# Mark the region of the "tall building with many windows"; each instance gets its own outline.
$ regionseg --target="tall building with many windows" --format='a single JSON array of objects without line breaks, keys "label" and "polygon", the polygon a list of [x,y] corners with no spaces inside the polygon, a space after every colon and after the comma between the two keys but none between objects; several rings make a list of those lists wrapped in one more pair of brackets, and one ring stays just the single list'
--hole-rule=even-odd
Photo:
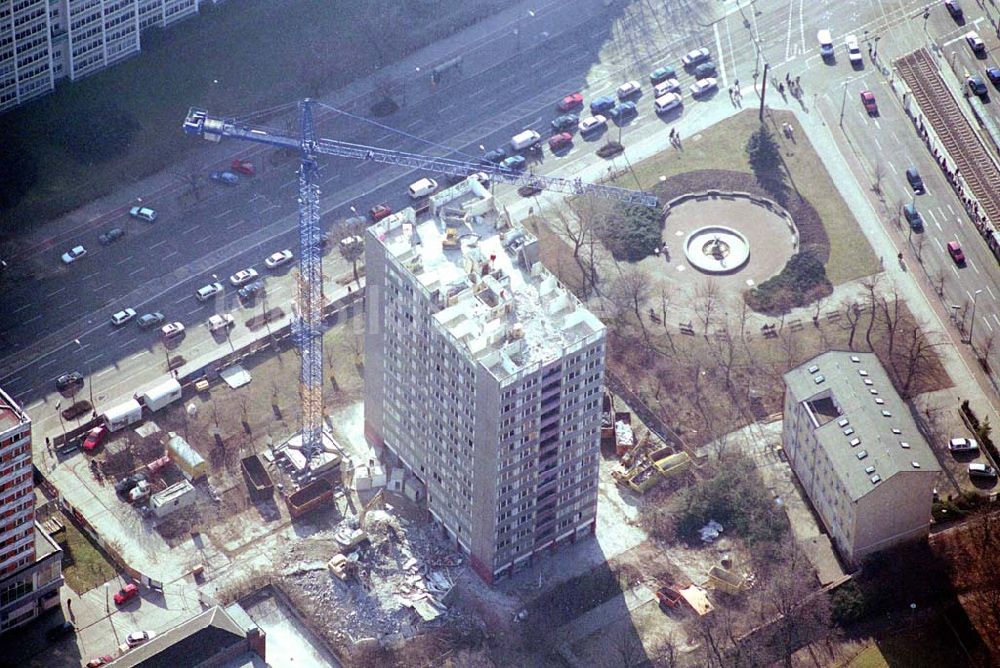
[{"label": "tall building with many windows", "polygon": [[406,209],[369,228],[366,240],[365,423],[368,439],[389,450],[426,489],[426,504],[432,516],[470,559],[478,575],[489,582],[527,563],[540,552],[591,534],[595,530],[606,327],[540,265],[538,240],[494,212],[492,195],[473,178],[430,198],[430,219],[418,222],[414,209]]},{"label": "tall building with many windows", "polygon": [[61,550],[34,520],[35,497],[34,493],[30,420],[21,408],[7,394],[0,390],[0,633],[31,620],[44,610],[59,605],[59,589],[62,585],[61,562]]},{"label": "tall building with many windows", "polygon": [[153,27],[164,27],[198,12],[199,0],[10,0],[0,3],[0,111],[4,111],[52,90],[59,79],[66,78],[77,80],[118,62],[141,51],[140,31]]}]

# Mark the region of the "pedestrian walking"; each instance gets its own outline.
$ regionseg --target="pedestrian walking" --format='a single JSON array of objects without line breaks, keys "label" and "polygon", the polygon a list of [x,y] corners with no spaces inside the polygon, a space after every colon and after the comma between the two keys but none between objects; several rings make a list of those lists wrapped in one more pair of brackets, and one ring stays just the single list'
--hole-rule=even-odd
[{"label": "pedestrian walking", "polygon": [[781,83],[779,83],[778,88],[779,93],[783,96],[784,96],[784,85]]},{"label": "pedestrian walking", "polygon": [[800,76],[798,76],[795,78],[795,82],[796,88],[800,88]]},{"label": "pedestrian walking", "polygon": [[790,84],[790,73],[786,72],[785,82]]}]

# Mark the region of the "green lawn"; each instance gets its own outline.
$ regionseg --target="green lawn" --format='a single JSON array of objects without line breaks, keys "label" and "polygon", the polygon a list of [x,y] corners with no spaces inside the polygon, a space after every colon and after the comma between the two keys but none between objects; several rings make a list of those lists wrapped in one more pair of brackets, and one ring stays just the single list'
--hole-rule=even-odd
[{"label": "green lawn", "polygon": [[[46,220],[110,192],[115,184],[133,182],[178,161],[195,142],[182,136],[181,125],[189,106],[203,106],[218,113],[240,115],[332,91],[357,78],[368,75],[437,38],[449,34],[505,6],[501,0],[414,0],[405,4],[390,0],[369,0],[361,3],[348,0],[242,0],[202,9],[201,15],[165,30],[143,32],[143,54],[80,81],[61,83],[55,92],[0,117],[0,137],[14,137],[36,162],[39,179],[18,206],[0,213],[0,233]],[[137,126],[123,155],[95,165],[84,164],[67,150],[67,137],[90,136],[90,125],[106,122],[108,110],[119,112]]]},{"label": "green lawn", "polygon": [[[825,272],[832,284],[836,285],[875,273],[880,270],[877,258],[821,161],[792,114],[774,112],[769,122],[780,146],[790,177],[789,185],[797,189],[819,214],[830,242],[830,258]],[[683,151],[667,148],[655,156],[634,165],[634,170],[644,189],[651,189],[663,175],[668,177],[697,170],[712,169],[751,172],[745,148],[747,139],[759,126],[757,111],[749,110],[722,121],[698,135],[683,138]],[[796,143],[791,143],[782,136],[780,128],[782,122],[789,122],[796,127]],[[628,188],[632,180],[626,177],[618,180]]]},{"label": "green lawn", "polygon": [[65,516],[60,516],[60,520],[65,524],[65,531],[56,537],[63,550],[63,573],[66,585],[79,595],[108,581],[116,575],[116,569],[87,537]]}]

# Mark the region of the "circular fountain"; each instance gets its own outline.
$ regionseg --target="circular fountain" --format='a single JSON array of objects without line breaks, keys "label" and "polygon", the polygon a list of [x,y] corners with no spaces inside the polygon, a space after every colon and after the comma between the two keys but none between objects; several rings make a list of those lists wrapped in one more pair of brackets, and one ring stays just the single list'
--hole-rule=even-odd
[{"label": "circular fountain", "polygon": [[688,262],[700,271],[711,274],[726,274],[734,272],[744,266],[749,260],[749,243],[745,236],[734,229],[719,225],[710,225],[695,230],[689,234],[685,240],[683,249]]}]

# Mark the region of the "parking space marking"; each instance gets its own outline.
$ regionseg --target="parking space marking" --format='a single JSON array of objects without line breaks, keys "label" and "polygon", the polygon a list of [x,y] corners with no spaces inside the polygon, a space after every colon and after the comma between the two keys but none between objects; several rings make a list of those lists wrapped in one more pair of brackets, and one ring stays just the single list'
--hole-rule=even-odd
[{"label": "parking space marking", "polygon": [[717,22],[713,24],[713,30],[716,46],[716,51],[719,55],[719,77],[720,85],[728,85],[727,75],[726,77],[725,59],[723,56],[723,50],[720,33],[718,28],[718,24]]},{"label": "parking space marking", "polygon": [[115,367],[108,367],[108,368],[101,371],[96,374],[95,375],[96,378],[109,374],[116,370]]},{"label": "parking space marking", "polygon": [[50,298],[66,290],[65,286],[46,294],[46,297]]},{"label": "parking space marking", "polygon": [[60,360],[56,359],[58,358],[53,358],[48,361],[37,366],[39,367],[36,368],[41,369],[50,366]]},{"label": "parking space marking", "polygon": [[149,247],[150,250],[157,248],[166,244],[168,240],[167,241],[166,239],[162,241],[157,243],[150,246]]},{"label": "parking space marking", "polygon": [[134,360],[139,358],[149,353],[151,351],[145,350],[144,350],[137,353],[128,358],[131,360]]},{"label": "parking space marking", "polygon": [[129,262],[133,259],[129,256],[125,258],[116,263],[116,266],[120,266]]},{"label": "parking space marking", "polygon": [[999,326],[1000,324],[1000,319],[996,314],[992,314],[994,315],[992,316],[997,323]]},{"label": "parking space marking", "polygon": [[954,216],[955,214],[955,212],[953,208],[949,202],[947,205],[946,205],[951,215]]},{"label": "parking space marking", "polygon": [[232,212],[232,209],[227,209],[227,210],[213,216],[213,219],[218,219],[222,218],[226,216]]},{"label": "parking space marking", "polygon": [[32,305],[30,304],[25,304],[20,307],[14,311],[15,314],[30,307]]},{"label": "parking space marking", "polygon": [[193,232],[198,229],[200,228],[200,224],[196,224],[191,227],[181,232],[183,234],[187,234]]},{"label": "parking space marking", "polygon": [[990,285],[987,285],[985,286],[991,297],[995,300],[996,300],[996,297],[989,286]]},{"label": "parking space marking", "polygon": [[110,287],[111,283],[107,283],[96,287],[95,290],[99,291],[107,288]]},{"label": "parking space marking", "polygon": [[24,321],[23,324],[27,324],[38,320],[42,318],[41,314],[39,314],[34,317]]},{"label": "parking space marking", "polygon": [[128,274],[130,277],[146,271],[146,267],[140,267],[137,269],[132,271]]}]

